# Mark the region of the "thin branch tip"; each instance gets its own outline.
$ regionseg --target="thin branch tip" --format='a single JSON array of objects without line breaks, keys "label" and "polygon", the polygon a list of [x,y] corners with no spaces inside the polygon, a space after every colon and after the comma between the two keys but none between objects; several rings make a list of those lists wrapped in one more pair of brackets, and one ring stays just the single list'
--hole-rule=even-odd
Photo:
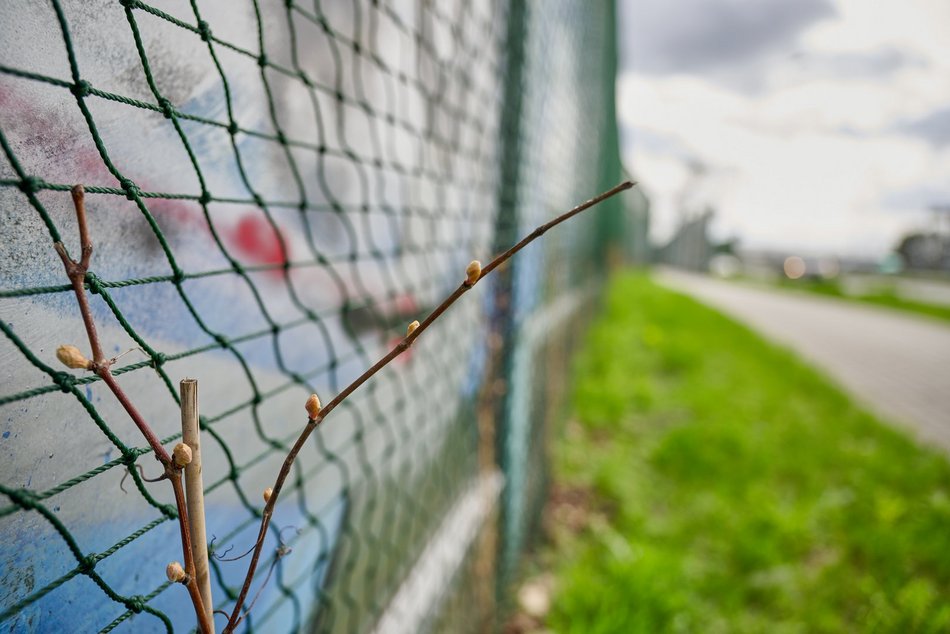
[{"label": "thin branch tip", "polygon": [[[580,204],[539,227],[519,242],[497,256],[483,268],[478,260],[473,260],[466,268],[466,276],[462,283],[431,312],[421,323],[414,321],[409,325],[406,336],[385,355],[341,391],[322,409],[315,393],[305,404],[311,422],[301,432],[284,461],[273,487],[272,495],[277,495],[289,475],[294,461],[304,444],[318,424],[358,388],[407,349],[414,340],[479,280],[504,263],[525,246],[551,228],[619,193],[634,186],[633,181],[626,181]],[[225,634],[234,631],[248,612],[256,599],[252,600],[245,611],[243,607],[248,595],[260,558],[266,533],[271,519],[274,499],[270,498],[267,503],[261,522],[258,542],[255,546],[242,587],[236,599],[227,625],[224,630]]]}]

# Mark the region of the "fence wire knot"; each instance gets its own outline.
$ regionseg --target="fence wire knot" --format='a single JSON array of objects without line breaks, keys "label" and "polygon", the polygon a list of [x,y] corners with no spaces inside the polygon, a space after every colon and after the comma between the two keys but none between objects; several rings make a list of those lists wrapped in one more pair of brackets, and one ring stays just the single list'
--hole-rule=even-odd
[{"label": "fence wire knot", "polygon": [[137,614],[142,612],[146,606],[146,598],[140,595],[135,595],[125,600],[124,605],[131,611]]},{"label": "fence wire knot", "polygon": [[83,80],[79,80],[71,86],[71,92],[78,98],[85,98],[91,94],[92,88],[90,82]]},{"label": "fence wire knot", "polygon": [[125,191],[127,200],[133,201],[141,192],[138,186],[130,179],[126,178],[122,178],[120,181],[121,188]]},{"label": "fence wire knot", "polygon": [[164,97],[160,97],[158,100],[158,104],[162,112],[163,116],[167,119],[171,119],[174,115],[174,108],[172,104],[168,99]]},{"label": "fence wire knot", "polygon": [[88,555],[80,559],[78,567],[81,572],[86,573],[92,572],[95,568],[98,562],[97,556],[93,555]]},{"label": "fence wire knot", "polygon": [[89,271],[85,272],[84,280],[90,293],[98,295],[102,294],[103,282],[99,276],[93,272]]},{"label": "fence wire knot", "polygon": [[37,193],[40,189],[43,182],[40,178],[33,176],[24,176],[18,184],[18,188],[25,194],[30,195]]},{"label": "fence wire knot", "polygon": [[77,381],[77,377],[69,373],[60,371],[55,373],[52,378],[63,393],[67,393],[71,392]]},{"label": "fence wire knot", "polygon": [[199,20],[197,26],[198,32],[200,36],[203,41],[210,41],[212,35],[210,27],[208,23],[203,20]]}]

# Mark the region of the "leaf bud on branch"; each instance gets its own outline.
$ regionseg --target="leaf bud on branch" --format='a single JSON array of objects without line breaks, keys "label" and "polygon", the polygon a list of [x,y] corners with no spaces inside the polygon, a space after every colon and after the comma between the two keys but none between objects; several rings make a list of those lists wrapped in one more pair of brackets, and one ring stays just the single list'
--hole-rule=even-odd
[{"label": "leaf bud on branch", "polygon": [[56,355],[60,362],[72,369],[92,369],[92,362],[84,356],[80,350],[76,347],[71,345],[60,345],[56,351]]},{"label": "leaf bud on branch", "polygon": [[311,394],[311,395],[306,402],[305,407],[310,420],[315,420],[317,417],[322,407],[319,398],[316,394]]},{"label": "leaf bud on branch", "polygon": [[166,570],[166,575],[169,581],[173,583],[185,583],[188,577],[180,562],[174,561],[167,565]]},{"label": "leaf bud on branch", "polygon": [[191,463],[193,456],[192,450],[190,446],[184,443],[178,443],[173,450],[173,461],[177,467],[183,467]]},{"label": "leaf bud on branch", "polygon": [[480,278],[482,269],[481,264],[478,260],[472,260],[466,269],[466,279],[465,284],[468,286],[473,286]]}]

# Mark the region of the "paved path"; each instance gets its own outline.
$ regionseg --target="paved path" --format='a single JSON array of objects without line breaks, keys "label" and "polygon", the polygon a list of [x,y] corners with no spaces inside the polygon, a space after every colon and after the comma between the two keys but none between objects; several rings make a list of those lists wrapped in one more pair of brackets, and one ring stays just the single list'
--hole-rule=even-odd
[{"label": "paved path", "polygon": [[855,397],[884,418],[908,427],[926,443],[938,445],[950,452],[950,325],[909,314],[801,293],[760,288],[665,269],[657,273],[657,280],[667,286],[690,295],[728,314],[773,340],[795,351],[826,372]]}]

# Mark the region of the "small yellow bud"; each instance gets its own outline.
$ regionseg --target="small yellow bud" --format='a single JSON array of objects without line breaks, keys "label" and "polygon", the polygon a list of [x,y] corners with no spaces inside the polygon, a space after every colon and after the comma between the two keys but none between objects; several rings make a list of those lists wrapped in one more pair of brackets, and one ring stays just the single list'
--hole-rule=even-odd
[{"label": "small yellow bud", "polygon": [[407,336],[412,335],[413,332],[419,327],[420,323],[418,320],[414,320],[408,325],[407,332]]},{"label": "small yellow bud", "polygon": [[306,410],[310,419],[315,421],[322,407],[319,399],[316,394],[311,394],[305,405]]},{"label": "small yellow bud", "polygon": [[176,466],[183,467],[191,462],[193,457],[192,450],[190,446],[184,443],[178,443],[173,449],[173,459]]},{"label": "small yellow bud", "polygon": [[91,365],[91,361],[86,358],[77,347],[70,345],[62,345],[57,348],[56,353],[57,358],[65,365],[70,368],[77,369],[88,369]]},{"label": "small yellow bud", "polygon": [[168,580],[174,583],[179,583],[184,581],[187,577],[187,576],[182,566],[179,562],[175,561],[168,564],[166,568],[166,573]]},{"label": "small yellow bud", "polygon": [[474,285],[478,280],[481,274],[481,265],[478,260],[474,260],[466,267],[466,284],[470,286]]},{"label": "small yellow bud", "polygon": [[270,487],[264,489],[263,494],[263,498],[266,504],[270,499],[273,493],[273,489]]}]

